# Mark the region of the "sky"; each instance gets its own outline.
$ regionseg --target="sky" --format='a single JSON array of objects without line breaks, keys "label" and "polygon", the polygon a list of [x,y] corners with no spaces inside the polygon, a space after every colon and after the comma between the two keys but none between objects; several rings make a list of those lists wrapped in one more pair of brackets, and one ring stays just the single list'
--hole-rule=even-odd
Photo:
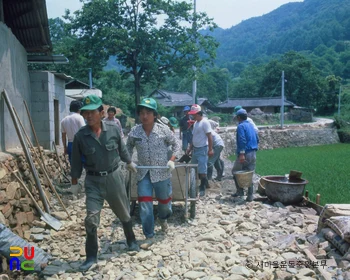
[{"label": "sky", "polygon": [[[197,12],[206,12],[209,17],[213,18],[215,23],[220,27],[226,29],[238,24],[242,21],[250,18],[264,15],[276,9],[282,5],[291,2],[302,2],[302,0],[192,0],[196,2],[196,6]],[[61,17],[65,13],[65,9],[69,9],[72,12],[81,8],[82,4],[79,0],[46,0],[47,9],[49,18]]]}]

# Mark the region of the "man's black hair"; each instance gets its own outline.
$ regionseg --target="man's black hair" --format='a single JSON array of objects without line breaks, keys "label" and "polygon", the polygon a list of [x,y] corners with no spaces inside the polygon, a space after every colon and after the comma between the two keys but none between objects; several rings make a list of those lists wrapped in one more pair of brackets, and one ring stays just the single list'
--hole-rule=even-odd
[{"label": "man's black hair", "polygon": [[196,113],[199,114],[197,115],[203,116],[203,111],[200,111]]},{"label": "man's black hair", "polygon": [[107,111],[107,113],[112,112],[115,114],[116,114],[116,108],[114,107],[109,107]]},{"label": "man's black hair", "polygon": [[236,116],[238,117],[242,120],[247,120],[247,115],[243,114],[239,115]]},{"label": "man's black hair", "polygon": [[100,112],[104,110],[103,106],[101,104],[100,108],[99,106],[97,110]]},{"label": "man's black hair", "polygon": [[82,106],[82,102],[81,101],[73,100],[70,104],[70,112],[74,112],[76,113],[80,110]]}]

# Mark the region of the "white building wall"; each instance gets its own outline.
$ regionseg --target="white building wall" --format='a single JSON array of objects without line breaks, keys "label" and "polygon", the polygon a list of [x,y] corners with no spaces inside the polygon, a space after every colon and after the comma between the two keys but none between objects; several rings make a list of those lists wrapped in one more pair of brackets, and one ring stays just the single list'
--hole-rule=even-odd
[{"label": "white building wall", "polygon": [[[6,25],[0,22],[0,92],[5,89],[13,106],[16,110],[28,133],[30,132],[30,127],[26,111],[23,102],[24,99],[30,107],[30,93],[31,95],[29,76],[27,68],[27,54],[24,48]],[[3,98],[0,98],[0,151],[4,152],[13,148],[21,147],[20,141],[14,128],[13,122]]]}]

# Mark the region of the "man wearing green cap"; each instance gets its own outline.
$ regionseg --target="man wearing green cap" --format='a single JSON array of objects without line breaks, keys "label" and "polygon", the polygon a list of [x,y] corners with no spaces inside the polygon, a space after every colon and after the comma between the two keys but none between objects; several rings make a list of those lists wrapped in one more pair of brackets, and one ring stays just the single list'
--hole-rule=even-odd
[{"label": "man wearing green cap", "polygon": [[117,126],[102,122],[104,113],[101,99],[94,95],[88,95],[83,101],[82,113],[88,124],[81,128],[76,134],[73,141],[71,174],[72,180],[72,184],[76,184],[81,175],[83,166],[81,160],[82,154],[85,158],[84,166],[86,170],[85,186],[86,198],[86,207],[87,215],[85,219],[86,237],[86,261],[78,268],[82,271],[88,270],[93,264],[97,262],[98,242],[97,231],[100,221],[100,212],[106,199],[112,210],[117,216],[122,223],[124,232],[129,250],[139,250],[132,227],[132,223],[129,211],[129,201],[127,195],[123,177],[118,169],[121,160],[128,164],[128,169],[137,173],[136,166],[132,161],[123,141],[122,140]]},{"label": "man wearing green cap", "polygon": [[[138,169],[137,180],[138,199],[140,210],[140,216],[144,235],[148,238],[152,238],[154,234],[153,195],[153,189],[158,203],[158,216],[162,231],[166,232],[168,228],[167,220],[172,214],[172,206],[171,202],[172,188],[170,179],[172,170],[175,169],[175,154],[179,151],[180,147],[174,135],[171,131],[168,126],[156,122],[157,114],[157,104],[155,100],[151,98],[144,98],[137,107],[137,111],[141,124],[134,126],[131,130],[128,136],[127,145],[128,150],[131,155],[135,146],[137,151],[138,161],[138,165],[143,166],[158,166],[162,167],[167,166],[167,169],[156,168],[142,169]],[[168,146],[171,146],[171,155],[168,161]]]}]

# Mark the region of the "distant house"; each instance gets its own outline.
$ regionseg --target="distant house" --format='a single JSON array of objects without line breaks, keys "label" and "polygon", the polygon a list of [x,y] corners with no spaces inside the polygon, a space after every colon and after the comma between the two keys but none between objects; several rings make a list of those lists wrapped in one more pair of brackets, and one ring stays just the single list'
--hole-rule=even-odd
[{"label": "distant house", "polygon": [[[183,108],[186,106],[191,106],[193,103],[192,98],[192,94],[191,94],[187,92],[175,92],[158,89],[152,92],[149,96],[150,97],[154,98],[158,103],[165,107],[174,107],[174,109],[173,113],[175,117],[181,117],[183,113]],[[199,98],[198,97],[197,102],[202,108],[205,111],[208,107],[210,105],[207,99],[208,98]]]},{"label": "distant house", "polygon": [[[239,105],[246,109],[248,113],[254,108],[258,108],[265,113],[276,113],[280,111],[281,103],[281,97],[260,97],[258,98],[242,98],[228,99],[228,100],[218,104],[213,110],[215,109],[223,113],[233,113],[234,107]],[[292,108],[296,105],[290,101],[286,100],[284,102],[284,107]]]},{"label": "distant house", "polygon": [[75,79],[66,83],[65,88],[65,95],[68,97],[79,100],[89,95],[95,95],[101,98],[102,98],[102,91],[96,88],[92,88],[87,84],[83,82],[76,79]]}]

